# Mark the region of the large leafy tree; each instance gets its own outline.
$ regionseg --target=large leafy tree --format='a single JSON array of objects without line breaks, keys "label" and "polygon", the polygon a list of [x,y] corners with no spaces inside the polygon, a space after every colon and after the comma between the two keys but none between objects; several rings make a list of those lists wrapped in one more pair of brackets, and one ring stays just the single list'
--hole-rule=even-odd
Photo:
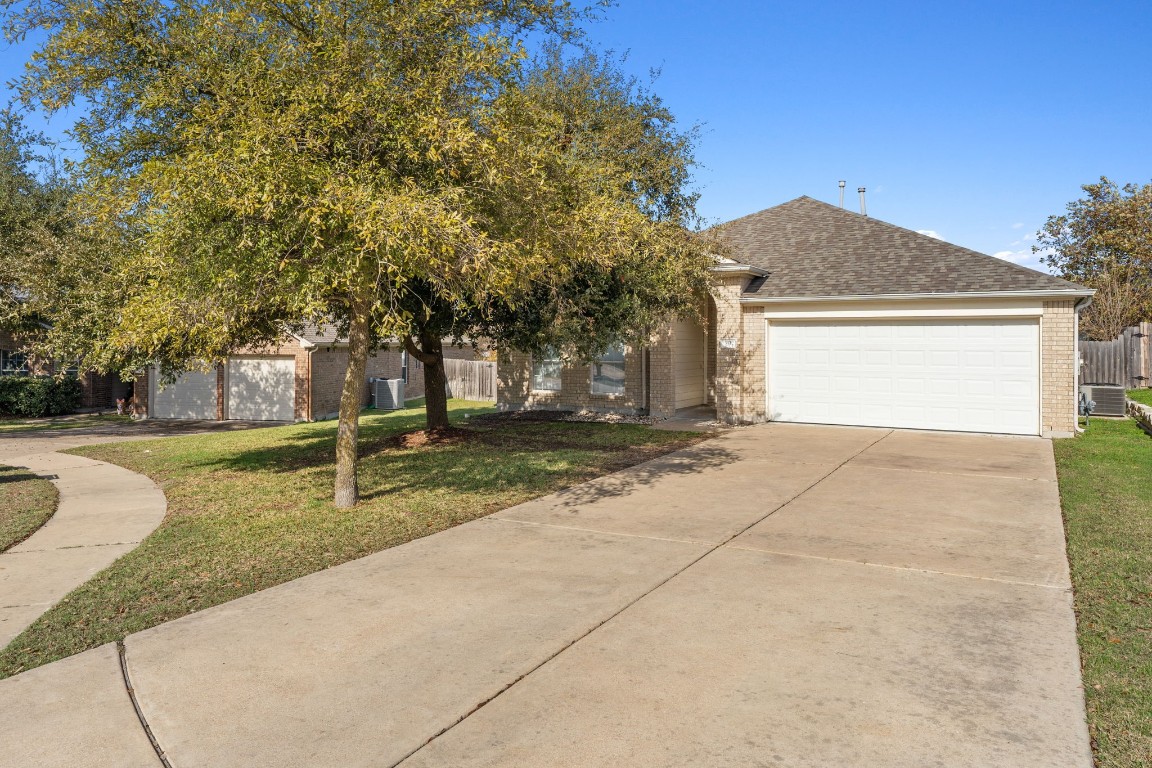
[{"label": "large leafy tree", "polygon": [[21,84],[24,98],[52,111],[82,100],[88,109],[73,131],[84,152],[75,212],[88,245],[111,270],[100,279],[63,285],[55,302],[72,306],[69,325],[55,335],[58,346],[78,345],[95,366],[128,368],[155,362],[171,373],[197,360],[218,361],[238,346],[275,341],[286,322],[332,319],[348,333],[350,358],[339,413],[335,499],[339,507],[356,502],[356,440],[367,356],[374,345],[397,335],[422,355],[437,357],[441,326],[424,318],[446,316],[453,331],[495,304],[515,312],[533,285],[562,285],[576,276],[602,274],[634,263],[638,247],[675,264],[676,249],[690,242],[671,220],[659,222],[621,190],[611,159],[573,146],[582,126],[565,125],[562,111],[532,96],[527,77],[526,37],[561,41],[575,36],[580,14],[562,0],[351,0],[313,3],[303,0],[31,0],[7,3],[9,36],[37,27],[49,33]]},{"label": "large leafy tree", "polygon": [[1124,328],[1152,317],[1152,185],[1127,184],[1122,187],[1103,176],[1098,183],[1083,185],[1085,197],[1068,203],[1066,214],[1050,216],[1039,234],[1034,251],[1046,253],[1042,260],[1063,277],[1098,289],[1092,305],[1085,316],[1082,327],[1091,338],[1105,341],[1117,337]]}]

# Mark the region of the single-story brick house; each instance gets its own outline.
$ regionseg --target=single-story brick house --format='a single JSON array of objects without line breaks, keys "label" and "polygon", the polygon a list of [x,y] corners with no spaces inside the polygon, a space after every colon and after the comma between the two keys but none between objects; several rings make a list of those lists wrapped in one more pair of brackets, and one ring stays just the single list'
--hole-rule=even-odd
[{"label": "single-story brick house", "polygon": [[703,322],[683,319],[662,330],[645,348],[617,348],[589,367],[513,353],[501,360],[498,402],[501,409],[583,409],[667,417],[684,407],[713,405],[719,420],[731,423],[778,421],[1052,436],[1073,436],[1077,419],[1078,315],[1091,299],[1091,289],[804,196],[720,226],[720,235],[732,250],[714,269],[714,285],[700,312]]},{"label": "single-story brick house", "polygon": [[98,374],[92,371],[81,373],[78,367],[61,366],[58,362],[36,361],[25,353],[25,341],[11,332],[0,330],[0,376],[44,374],[49,375],[62,371],[76,376],[80,384],[80,395],[79,410],[84,411],[115,410],[117,399],[126,397],[133,386],[113,374]]},{"label": "single-story brick house", "polygon": [[[163,386],[154,371],[142,374],[137,381],[137,392],[147,394],[147,400],[137,396],[137,414],[156,418],[224,420],[317,421],[336,417],[348,362],[347,339],[339,336],[333,325],[312,326],[299,333],[288,332],[278,347],[243,350],[228,357],[226,363],[208,372],[192,371]],[[423,366],[394,343],[387,349],[380,349],[368,359],[366,378],[404,379],[406,399],[422,397],[424,393]],[[459,348],[445,344],[445,359],[475,359],[477,353],[470,347]],[[372,387],[367,386],[364,405],[372,402]]]}]

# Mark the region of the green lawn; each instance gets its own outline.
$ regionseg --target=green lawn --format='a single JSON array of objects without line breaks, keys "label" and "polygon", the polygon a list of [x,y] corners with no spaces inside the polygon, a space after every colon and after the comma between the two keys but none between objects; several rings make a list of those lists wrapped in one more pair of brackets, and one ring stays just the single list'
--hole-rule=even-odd
[{"label": "green lawn", "polygon": [[1133,768],[1152,765],[1152,440],[1133,421],[1093,419],[1087,433],[1073,440],[1054,441],[1072,572],[1086,697],[1097,765],[1101,768]]},{"label": "green lawn", "polygon": [[55,512],[58,499],[58,492],[52,483],[23,469],[0,466],[0,497],[4,500],[0,504],[0,551],[6,550],[27,538],[44,524]]},{"label": "green lawn", "polygon": [[0,434],[11,432],[49,431],[96,427],[112,424],[132,422],[131,416],[118,416],[114,414],[82,414],[57,417],[51,417],[31,419],[0,419]]},{"label": "green lawn", "polygon": [[[5,677],[155,625],[333,565],[415,539],[699,441],[702,435],[659,431],[636,425],[535,422],[472,424],[445,443],[414,445],[402,433],[423,427],[423,410],[410,409],[389,414],[367,414],[362,418],[360,487],[363,500],[354,510],[338,510],[331,504],[335,423],[331,422],[83,447],[73,452],[122,465],[157,480],[167,495],[170,510],[164,523],[144,542],[46,613],[0,653],[0,677]],[[484,404],[451,402],[453,422],[464,426],[464,415],[490,411]]]},{"label": "green lawn", "polygon": [[1152,389],[1135,389],[1126,391],[1127,397],[1132,400],[1147,405],[1152,406]]}]

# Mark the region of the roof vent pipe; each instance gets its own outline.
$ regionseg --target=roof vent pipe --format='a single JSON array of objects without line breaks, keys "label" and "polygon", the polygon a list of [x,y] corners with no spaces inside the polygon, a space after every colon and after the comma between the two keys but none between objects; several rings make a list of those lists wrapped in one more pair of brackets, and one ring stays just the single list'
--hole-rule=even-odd
[{"label": "roof vent pipe", "polygon": [[838,182],[839,190],[839,206],[842,210],[844,207],[844,198],[846,183],[845,179]]},{"label": "roof vent pipe", "polygon": [[860,211],[861,215],[867,216],[866,204],[865,199],[865,187],[859,187],[858,191],[860,198]]}]

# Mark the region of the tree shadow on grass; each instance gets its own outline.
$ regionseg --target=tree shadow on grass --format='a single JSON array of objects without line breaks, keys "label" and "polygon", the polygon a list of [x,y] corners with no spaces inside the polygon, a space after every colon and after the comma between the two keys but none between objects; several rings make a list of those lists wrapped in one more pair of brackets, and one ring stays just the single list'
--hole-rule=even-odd
[{"label": "tree shadow on grass", "polygon": [[26,469],[22,468],[0,467],[0,484],[26,481],[40,479],[50,479],[39,475],[35,474]]},{"label": "tree shadow on grass", "polygon": [[[367,431],[360,445],[360,480],[362,500],[422,493],[452,493],[486,495],[540,495],[573,485],[563,493],[565,505],[577,506],[625,496],[667,477],[696,474],[731,463],[738,458],[728,450],[708,442],[686,447],[686,440],[673,440],[638,426],[623,430],[612,425],[590,424],[541,425],[537,424],[510,424],[454,431],[452,441],[407,448],[403,437],[423,425],[421,416]],[[289,434],[275,446],[240,451],[203,463],[211,467],[234,471],[283,473],[332,467],[336,428]],[[591,483],[576,485],[606,473],[612,473]]]}]

